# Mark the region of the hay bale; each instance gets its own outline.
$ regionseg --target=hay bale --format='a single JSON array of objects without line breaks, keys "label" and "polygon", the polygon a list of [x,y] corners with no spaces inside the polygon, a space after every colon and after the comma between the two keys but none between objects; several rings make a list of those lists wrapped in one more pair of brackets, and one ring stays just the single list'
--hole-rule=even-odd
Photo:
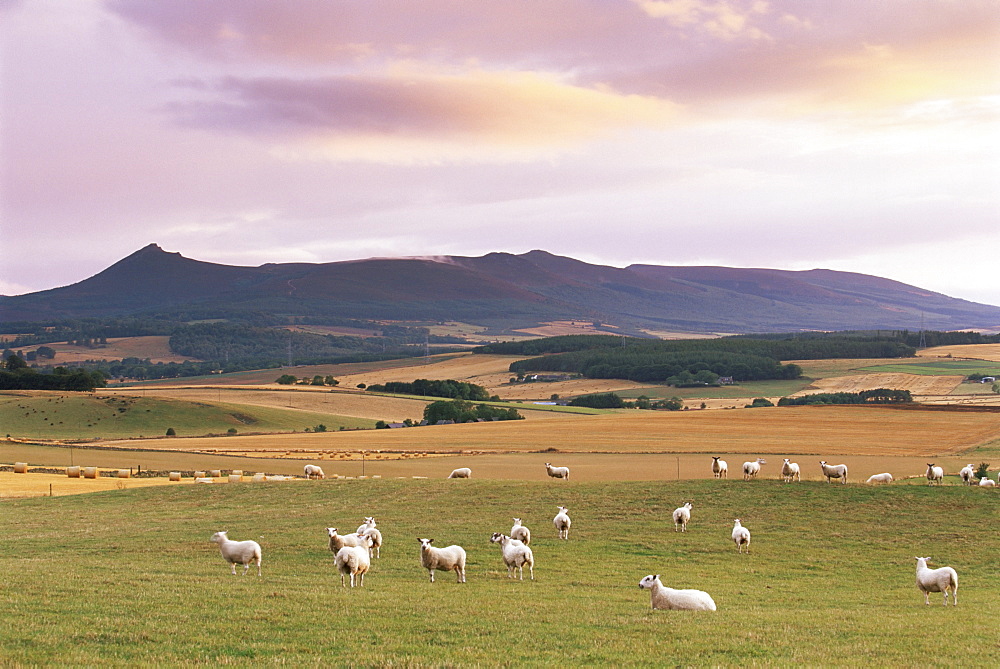
[{"label": "hay bale", "polygon": [[169,481],[180,482],[182,477],[181,472],[171,471],[168,476]]},{"label": "hay bale", "polygon": [[194,482],[197,483],[214,483],[214,479],[213,478],[205,477],[198,477],[200,478],[195,478]]},{"label": "hay bale", "polygon": [[257,472],[259,473],[254,474],[252,478],[252,482],[264,482],[266,479],[266,475],[263,473]]},{"label": "hay bale", "polygon": [[193,477],[197,479],[198,478],[205,478],[206,476],[206,472],[204,471],[196,471],[193,473]]},{"label": "hay bale", "polygon": [[232,470],[231,473],[231,475],[237,475],[241,476],[243,475],[243,471],[241,470]]},{"label": "hay bale", "polygon": [[237,483],[242,482],[243,479],[242,474],[230,474],[228,477],[228,483]]},{"label": "hay bale", "polygon": [[98,476],[98,469],[95,467],[83,467],[83,477],[89,479],[96,479]]},{"label": "hay bale", "polygon": [[72,466],[67,468],[66,469],[66,473],[69,478],[80,478],[81,474],[81,466]]},{"label": "hay bale", "polygon": [[24,462],[15,462],[13,466],[13,473],[27,473],[28,463]]},{"label": "hay bale", "polygon": [[217,469],[215,470],[210,470],[208,475],[214,478],[217,478],[222,476],[222,474],[221,470]]},{"label": "hay bale", "polygon": [[117,473],[117,478],[122,479],[126,479],[131,477],[131,471],[127,469],[119,469]]}]

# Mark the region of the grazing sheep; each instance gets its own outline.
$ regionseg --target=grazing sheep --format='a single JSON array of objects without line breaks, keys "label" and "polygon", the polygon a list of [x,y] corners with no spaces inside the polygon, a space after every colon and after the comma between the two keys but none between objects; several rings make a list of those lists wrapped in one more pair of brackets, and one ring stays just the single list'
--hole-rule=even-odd
[{"label": "grazing sheep", "polygon": [[944,592],[944,605],[947,606],[949,589],[953,596],[953,605],[957,607],[957,600],[958,578],[957,573],[952,567],[945,567],[933,569],[927,567],[927,562],[932,558],[928,557],[916,557],[917,562],[916,569],[916,586],[925,596],[925,604],[929,605],[929,592]]},{"label": "grazing sheep", "polygon": [[688,610],[711,611],[717,610],[716,604],[709,594],[703,591],[692,589],[684,589],[680,590],[669,588],[663,585],[658,575],[648,575],[639,582],[639,588],[650,590],[650,596],[652,609],[669,610]]},{"label": "grazing sheep", "polygon": [[494,533],[491,538],[491,543],[499,543],[501,547],[502,558],[508,570],[508,578],[514,578],[514,568],[519,569],[520,575],[520,580],[523,580],[523,568],[525,565],[529,566],[530,580],[534,580],[533,573],[533,554],[530,548],[520,541],[499,533]]},{"label": "grazing sheep", "polygon": [[375,527],[370,527],[369,529],[359,535],[360,536],[369,540],[369,555],[374,557],[380,560],[380,550],[383,542],[381,532]]},{"label": "grazing sheep", "polygon": [[457,583],[465,583],[466,552],[461,546],[453,545],[443,548],[439,548],[432,546],[433,539],[418,538],[421,552],[421,565],[429,571],[430,581],[434,583],[434,573],[435,569],[447,571],[452,570],[457,573]]},{"label": "grazing sheep", "polygon": [[758,458],[756,461],[743,463],[743,472],[744,480],[748,481],[756,477],[760,470],[761,464],[766,464],[765,459]]},{"label": "grazing sheep", "polygon": [[364,535],[368,529],[375,528],[376,526],[376,522],[374,517],[365,517],[364,522],[360,525],[356,531],[356,534],[360,535]]},{"label": "grazing sheep", "polygon": [[679,527],[681,532],[686,532],[686,526],[690,519],[691,515],[692,503],[686,502],[683,506],[678,508],[673,511],[673,518],[675,525],[675,533]]},{"label": "grazing sheep", "polygon": [[963,482],[969,485],[973,485],[973,480],[975,477],[975,471],[973,466],[974,465],[970,463],[960,470],[959,475]]},{"label": "grazing sheep", "polygon": [[559,538],[568,540],[568,536],[571,524],[571,520],[567,513],[568,508],[560,506],[558,506],[559,512],[553,519],[554,526],[558,530]]},{"label": "grazing sheep", "polygon": [[549,463],[545,463],[545,465],[548,476],[561,479],[568,480],[569,474],[569,467],[554,467]]},{"label": "grazing sheep", "polygon": [[304,466],[304,475],[309,479],[325,479],[326,475],[321,467],[317,465],[308,464]]},{"label": "grazing sheep", "polygon": [[892,482],[893,480],[891,473],[887,472],[873,475],[867,479],[866,483],[871,484],[881,483],[888,484]]},{"label": "grazing sheep", "polygon": [[447,478],[451,479],[454,478],[470,478],[472,473],[472,469],[465,467],[467,468],[459,468],[455,469],[451,472]]},{"label": "grazing sheep", "polygon": [[719,458],[720,457],[713,456],[712,471],[715,478],[728,478],[728,465],[726,461]]},{"label": "grazing sheep", "polygon": [[995,487],[997,484],[991,479],[987,477],[989,476],[984,476],[979,482],[979,487]]},{"label": "grazing sheep", "polygon": [[928,463],[925,475],[928,481],[928,485],[932,485],[936,482],[939,486],[942,484],[944,475],[943,468],[939,466],[936,466],[932,463]]},{"label": "grazing sheep", "polygon": [[344,535],[338,535],[337,528],[329,528],[328,526],[327,530],[329,538],[329,548],[335,555],[345,546],[349,546],[353,547],[362,545],[366,542],[356,533]]},{"label": "grazing sheep", "polygon": [[510,535],[514,539],[520,540],[526,545],[530,544],[531,535],[530,530],[526,526],[522,525],[522,520],[519,518],[513,518],[513,524]]},{"label": "grazing sheep", "polygon": [[821,468],[824,475],[827,479],[828,483],[832,483],[832,479],[837,478],[842,479],[842,484],[846,484],[848,476],[848,469],[845,464],[835,465],[828,465],[826,461],[820,461]]},{"label": "grazing sheep", "polygon": [[738,548],[738,552],[742,553],[745,545],[747,554],[750,554],[750,542],[751,538],[750,531],[741,525],[741,519],[734,519],[734,528],[732,532],[732,539]]},{"label": "grazing sheep", "polygon": [[801,481],[800,472],[800,468],[797,463],[793,463],[786,457],[783,462],[781,472],[783,479],[786,483],[794,481]]},{"label": "grazing sheep", "polygon": [[223,558],[232,565],[232,574],[236,575],[236,563],[244,564],[244,577],[252,564],[256,562],[259,577],[261,574],[261,563],[262,553],[260,545],[256,542],[251,540],[241,541],[235,541],[228,539],[226,531],[221,531],[213,534],[210,540],[218,544]]},{"label": "grazing sheep", "polygon": [[364,577],[370,567],[370,542],[368,545],[354,546],[344,546],[337,553],[335,559],[336,566],[341,575],[342,581],[342,587],[346,587],[345,576],[350,574],[351,588],[355,587],[355,578],[359,578],[359,587],[363,587]]}]

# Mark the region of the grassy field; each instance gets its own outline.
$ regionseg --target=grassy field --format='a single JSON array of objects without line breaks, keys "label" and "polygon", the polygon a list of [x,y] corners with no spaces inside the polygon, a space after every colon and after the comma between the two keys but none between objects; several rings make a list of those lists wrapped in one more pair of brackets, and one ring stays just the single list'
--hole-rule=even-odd
[{"label": "grassy field", "polygon": [[881,364],[864,367],[859,371],[872,372],[894,372],[921,375],[946,376],[980,374],[1000,376],[1000,362],[973,360],[956,360],[937,359],[929,361],[892,364]]},{"label": "grassy field", "polygon": [[[996,523],[996,492],[960,487],[893,486],[882,487],[704,481],[669,483],[500,482],[473,480],[312,482],[305,484],[160,487],[6,502],[1,517],[0,587],[3,597],[0,657],[10,665],[338,664],[410,666],[517,665],[729,665],[772,664],[913,666],[992,665],[997,652],[996,541],[986,529]],[[377,517],[386,543],[362,590],[342,589],[326,545],[325,526],[354,529],[366,514]],[[509,582],[490,533],[509,530],[511,516],[520,516],[533,531],[536,582]],[[637,581],[652,572],[669,585],[707,590],[719,606],[717,613],[654,611]],[[916,554],[956,568],[960,576],[959,607],[925,606],[913,583]],[[417,535],[466,546],[469,556],[467,584],[441,572],[433,585],[418,564]],[[222,528],[234,539],[256,539],[263,547],[263,577],[233,577],[208,537]],[[728,536],[736,516],[753,532],[753,555],[738,555]],[[574,522],[569,541],[560,543],[551,524],[557,504],[568,506]],[[674,533],[668,514],[686,500],[695,504],[688,533]]]}]

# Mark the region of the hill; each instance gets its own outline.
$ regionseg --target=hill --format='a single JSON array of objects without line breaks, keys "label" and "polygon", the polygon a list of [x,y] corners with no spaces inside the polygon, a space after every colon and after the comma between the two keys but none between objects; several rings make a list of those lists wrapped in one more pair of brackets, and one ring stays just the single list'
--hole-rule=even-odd
[{"label": "hill", "polygon": [[794,271],[763,269],[637,265],[621,268],[591,264],[537,250],[522,254],[492,253],[480,257],[386,258],[317,264],[293,263],[238,267],[193,260],[151,244],[94,276],[72,285],[25,295],[0,298],[0,322],[38,322],[131,315],[156,316],[177,320],[232,318],[263,314],[279,319],[306,318],[315,324],[340,320],[455,321],[473,323],[499,331],[559,320],[598,322],[628,333],[670,329],[685,332],[759,332],[924,327],[941,330],[1000,328],[1000,307],[974,303],[883,278],[828,270]]}]

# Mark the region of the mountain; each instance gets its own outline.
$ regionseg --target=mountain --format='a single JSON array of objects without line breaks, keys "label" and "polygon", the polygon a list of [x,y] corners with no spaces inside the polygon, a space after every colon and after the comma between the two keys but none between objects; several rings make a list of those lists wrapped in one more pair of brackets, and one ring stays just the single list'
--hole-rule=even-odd
[{"label": "mountain", "polygon": [[522,254],[492,253],[479,257],[382,258],[329,263],[264,264],[258,267],[228,266],[189,259],[151,244],[87,279],[72,285],[25,295],[0,298],[0,321],[54,321],[59,319],[132,315],[159,315],[182,320],[237,317],[259,312],[279,318],[308,316],[319,322],[326,318],[397,320],[455,320],[480,324],[499,330],[563,319],[600,321],[632,333],[647,330],[730,333],[857,329],[1000,329],[1000,307],[973,303],[880,277],[821,269],[802,271],[716,267],[678,267],[636,264],[623,268],[595,265],[537,250]]}]

